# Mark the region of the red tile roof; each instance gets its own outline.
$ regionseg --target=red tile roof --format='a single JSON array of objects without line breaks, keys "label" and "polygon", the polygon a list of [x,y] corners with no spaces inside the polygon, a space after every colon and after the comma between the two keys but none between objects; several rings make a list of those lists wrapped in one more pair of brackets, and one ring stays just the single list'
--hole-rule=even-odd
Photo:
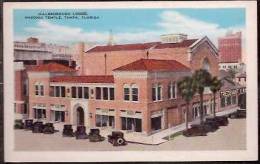
[{"label": "red tile roof", "polygon": [[131,50],[143,50],[148,49],[154,46],[160,42],[150,42],[148,43],[143,43],[131,44],[115,45],[98,46],[95,47],[87,51],[88,52],[99,52],[110,51],[114,51]]},{"label": "red tile roof", "polygon": [[97,46],[87,51],[88,52],[97,52],[114,51],[131,50],[145,50],[154,47],[155,49],[168,48],[172,48],[187,47],[193,44],[198,39],[187,39],[189,40],[185,40],[179,43],[169,43],[153,42],[145,43],[129,44],[115,45]]},{"label": "red tile roof", "polygon": [[190,69],[184,65],[180,63],[175,60],[165,60],[147,59],[142,59],[138,60],[129,64],[122,66],[114,70],[123,71],[160,71],[190,71]]},{"label": "red tile roof", "polygon": [[45,64],[34,66],[30,66],[26,68],[29,71],[44,72],[72,72],[77,71],[73,69],[68,67],[61,64],[55,63],[47,63],[49,64]]},{"label": "red tile roof", "polygon": [[189,40],[185,40],[179,43],[160,43],[158,44],[153,48],[158,49],[169,48],[173,48],[188,47],[192,45],[192,44],[198,40],[199,39],[187,39]]},{"label": "red tile roof", "polygon": [[59,82],[76,83],[114,83],[114,79],[113,76],[103,75],[90,75],[88,76],[63,76],[53,77],[49,80],[52,82]]}]

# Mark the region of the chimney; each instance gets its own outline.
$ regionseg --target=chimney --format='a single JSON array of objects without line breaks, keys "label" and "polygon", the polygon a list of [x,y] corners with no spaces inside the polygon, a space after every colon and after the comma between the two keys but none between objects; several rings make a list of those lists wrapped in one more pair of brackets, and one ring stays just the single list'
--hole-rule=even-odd
[{"label": "chimney", "polygon": [[179,43],[187,39],[187,35],[185,34],[165,34],[167,35],[162,35],[160,36],[162,44],[163,43]]}]

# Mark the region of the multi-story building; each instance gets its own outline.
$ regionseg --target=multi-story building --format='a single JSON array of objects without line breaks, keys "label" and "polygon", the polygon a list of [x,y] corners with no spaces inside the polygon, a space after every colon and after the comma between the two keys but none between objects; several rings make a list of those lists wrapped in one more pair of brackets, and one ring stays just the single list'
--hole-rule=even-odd
[{"label": "multi-story building", "polygon": [[218,39],[219,53],[220,59],[220,63],[240,63],[242,60],[242,41],[241,37],[242,33],[240,32],[236,32],[238,33],[227,33],[226,36],[222,37]]},{"label": "multi-story building", "polygon": [[112,75],[112,70],[121,66],[137,60],[142,58],[145,59],[154,59],[171,60],[175,60],[194,70],[201,68],[207,69],[214,75],[218,75],[218,52],[216,48],[208,38],[204,37],[200,39],[187,39],[187,36],[182,34],[178,35],[162,35],[162,42],[151,42],[147,43],[115,45],[95,46],[86,51],[83,55],[82,66],[83,64],[82,73],[84,75]]},{"label": "multi-story building", "polygon": [[67,46],[58,45],[54,44],[48,44],[39,42],[38,38],[29,37],[26,42],[16,41],[14,41],[14,60],[19,62],[20,61],[27,65],[34,65],[42,63],[46,63],[50,61],[54,61],[66,64],[67,65],[72,65],[73,57],[73,53],[74,55],[73,49]]},{"label": "multi-story building", "polygon": [[219,64],[219,69],[222,70],[227,70],[225,71],[232,69],[236,71],[241,73],[245,72],[245,66],[244,62],[242,58],[242,33],[240,32],[233,33],[229,32],[225,36],[218,39],[219,53],[219,59],[220,57]]},{"label": "multi-story building", "polygon": [[[150,134],[185,122],[186,103],[180,96],[177,90],[177,83],[185,76],[189,76],[196,70],[202,68],[207,70],[214,76],[218,76],[218,54],[216,48],[207,37],[200,39],[188,39],[184,36],[171,39],[167,39],[167,42],[156,42],[140,44],[112,45],[94,47],[85,52],[80,51],[84,49],[83,44],[81,44],[79,52],[83,53],[78,55],[82,59],[80,70],[76,70],[56,63],[52,63],[29,67],[25,68],[28,79],[28,91],[29,107],[28,114],[29,118],[40,119],[48,121],[69,123],[75,125],[84,125],[89,128],[96,127],[107,127],[119,130],[123,130],[139,132],[146,134]],[[203,110],[206,115],[213,113],[213,97],[211,92],[206,87],[203,98],[204,103]],[[190,121],[199,117],[199,96],[195,95],[191,103],[188,120]],[[220,108],[220,97],[217,95],[216,106],[218,112],[232,110],[238,107],[236,103],[229,103],[229,96],[225,97],[225,105]]]}]

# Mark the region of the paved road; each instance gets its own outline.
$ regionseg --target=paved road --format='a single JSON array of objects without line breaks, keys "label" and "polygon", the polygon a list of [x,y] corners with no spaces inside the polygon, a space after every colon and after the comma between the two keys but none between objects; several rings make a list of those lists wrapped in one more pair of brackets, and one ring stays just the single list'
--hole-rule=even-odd
[{"label": "paved road", "polygon": [[106,140],[102,142],[96,143],[92,143],[87,140],[77,140],[74,138],[65,138],[61,136],[61,133],[56,133],[52,135],[40,134],[34,134],[30,131],[19,130],[15,130],[15,150],[46,150],[51,151],[55,150],[80,151],[84,150],[86,151],[97,150],[110,151],[133,150],[191,150],[242,150],[246,148],[246,119],[229,119],[230,122],[228,126],[224,127],[220,127],[216,132],[212,133],[208,133],[208,136],[200,137],[189,137],[179,136],[172,140],[162,144],[158,145],[150,145],[132,144],[130,143],[126,146],[114,147],[109,143]]}]

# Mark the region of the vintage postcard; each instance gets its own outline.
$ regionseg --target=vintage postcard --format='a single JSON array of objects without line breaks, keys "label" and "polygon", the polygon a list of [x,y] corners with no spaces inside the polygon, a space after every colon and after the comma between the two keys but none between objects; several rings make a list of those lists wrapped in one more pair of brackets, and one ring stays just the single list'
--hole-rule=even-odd
[{"label": "vintage postcard", "polygon": [[4,3],[4,100],[5,161],[94,161],[98,162],[109,161],[187,161],[258,160],[257,125],[257,76],[256,3],[243,1],[225,2],[179,2],[104,2],[86,3],[74,2],[60,3],[56,2],[30,3]]}]

